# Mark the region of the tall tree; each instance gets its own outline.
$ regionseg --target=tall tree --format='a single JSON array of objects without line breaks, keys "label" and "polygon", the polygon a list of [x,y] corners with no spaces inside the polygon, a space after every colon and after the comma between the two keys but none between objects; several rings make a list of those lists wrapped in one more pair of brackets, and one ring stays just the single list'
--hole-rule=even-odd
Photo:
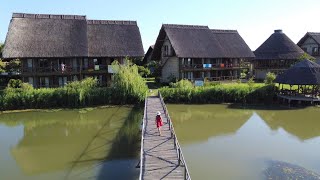
[{"label": "tall tree", "polygon": [[2,53],[4,46],[4,44],[0,42],[0,58],[2,58]]}]

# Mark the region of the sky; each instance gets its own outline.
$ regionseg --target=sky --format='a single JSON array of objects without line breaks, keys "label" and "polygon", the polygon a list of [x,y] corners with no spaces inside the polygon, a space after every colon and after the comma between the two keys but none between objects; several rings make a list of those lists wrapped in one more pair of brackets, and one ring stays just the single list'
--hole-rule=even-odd
[{"label": "sky", "polygon": [[146,52],[148,47],[154,44],[158,35],[162,24],[208,25],[212,29],[234,29],[238,31],[242,37],[253,51],[257,48],[273,33],[275,29],[282,29],[284,33],[296,43],[308,32],[320,32],[320,23],[318,23],[320,8],[320,0],[158,0],[154,1],[138,0],[40,0],[0,0],[0,42],[4,42],[7,33],[10,20],[13,12],[41,14],[65,14],[86,15],[88,19],[111,20],[133,20],[137,21],[140,31],[144,48]]}]

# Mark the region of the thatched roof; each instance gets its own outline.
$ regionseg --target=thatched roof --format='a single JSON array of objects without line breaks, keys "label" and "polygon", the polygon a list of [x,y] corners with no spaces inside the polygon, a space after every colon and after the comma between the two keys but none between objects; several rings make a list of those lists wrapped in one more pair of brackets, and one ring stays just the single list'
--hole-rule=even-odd
[{"label": "thatched roof", "polygon": [[3,52],[3,57],[6,58],[40,57],[76,57],[87,56],[88,52],[87,39],[87,24],[85,16],[57,15],[33,14],[20,14],[14,13],[11,20],[8,31]]},{"label": "thatched roof", "polygon": [[307,32],[303,38],[301,38],[297,44],[299,46],[300,46],[309,38],[313,39],[319,46],[320,44],[320,33],[314,32]]},{"label": "thatched roof", "polygon": [[118,21],[96,20],[88,20],[88,38],[89,56],[94,57],[127,57],[125,56],[134,57],[144,57],[144,52],[140,32],[138,27],[136,21]]},{"label": "thatched roof", "polygon": [[224,30],[212,29],[213,34],[216,38],[223,49],[224,50],[227,57],[244,58],[253,58],[255,57],[253,53],[249,47],[240,35],[237,30]]},{"label": "thatched roof", "polygon": [[49,58],[54,57],[124,57],[143,57],[144,53],[139,29],[135,21],[118,21],[96,20],[87,20],[85,16],[69,15],[27,14],[14,13],[10,24],[3,53],[4,58],[26,58],[45,57]]},{"label": "thatched roof", "polygon": [[304,52],[300,47],[296,45],[293,41],[282,32],[282,30],[275,30],[275,32],[259,47],[257,49],[254,53],[256,57],[255,59],[258,60],[285,60],[283,59],[294,60],[299,59],[299,58]]},{"label": "thatched roof", "polygon": [[275,81],[275,82],[284,84],[297,85],[320,85],[320,65],[314,62],[307,60],[302,60],[304,61],[299,62],[287,70],[282,74],[278,75]]},{"label": "thatched roof", "polygon": [[[235,31],[219,31],[219,34],[217,30],[210,30],[208,26],[179,25],[171,24],[164,24],[160,31],[156,42],[152,59],[159,60],[161,56],[161,48],[166,37],[167,36],[171,43],[175,53],[177,57],[186,58],[221,58],[250,57],[254,57],[250,49],[244,41],[238,38],[242,39],[239,34]],[[236,37],[235,39],[231,37]],[[243,52],[243,48],[245,51]],[[223,42],[228,41],[230,42]]]},{"label": "thatched roof", "polygon": [[149,47],[143,59],[143,62],[146,63],[147,63],[148,60],[150,60],[154,49],[154,45],[153,45],[149,46]]}]

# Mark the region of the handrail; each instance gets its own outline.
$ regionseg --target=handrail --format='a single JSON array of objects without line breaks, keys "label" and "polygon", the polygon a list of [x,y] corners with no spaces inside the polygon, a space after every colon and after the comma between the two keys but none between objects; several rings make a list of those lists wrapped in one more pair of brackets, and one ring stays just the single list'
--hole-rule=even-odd
[{"label": "handrail", "polygon": [[144,112],[144,116],[142,122],[142,127],[141,134],[142,132],[141,138],[141,142],[140,159],[140,173],[139,180],[142,180],[142,173],[144,172],[142,172],[144,165],[144,138],[145,129],[145,125],[147,118],[147,93],[146,91],[145,103]]},{"label": "handrail", "polygon": [[166,106],[164,102],[163,98],[160,92],[161,91],[158,91],[158,95],[160,99],[160,101],[164,109],[164,114],[165,114],[167,118],[167,122],[169,125],[169,130],[171,130],[171,136],[174,140],[175,146],[178,156],[178,164],[182,163],[182,164],[184,167],[184,180],[191,180],[191,175],[190,177],[189,171],[182,152],[181,147],[178,141],[173,125],[171,121],[171,119]]}]

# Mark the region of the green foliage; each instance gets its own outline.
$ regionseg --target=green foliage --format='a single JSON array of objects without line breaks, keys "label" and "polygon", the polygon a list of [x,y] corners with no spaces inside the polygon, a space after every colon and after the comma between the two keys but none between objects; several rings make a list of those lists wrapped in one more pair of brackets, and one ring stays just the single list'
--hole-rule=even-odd
[{"label": "green foliage", "polygon": [[144,101],[145,95],[148,89],[146,84],[141,76],[139,75],[137,66],[132,64],[128,59],[125,65],[120,65],[116,60],[112,65],[117,69],[118,69],[116,74],[114,76],[113,88],[117,90],[115,92],[118,98],[119,104],[121,104],[127,100],[132,101],[136,101],[140,102]]},{"label": "green foliage", "polygon": [[2,58],[2,54],[4,46],[4,44],[2,43],[0,43],[0,58]]},{"label": "green foliage", "polygon": [[151,74],[149,69],[144,67],[145,66],[137,66],[138,70],[138,72],[142,77],[146,77],[150,75]]},{"label": "green foliage", "polygon": [[147,65],[148,69],[150,69],[151,75],[153,77],[159,78],[161,75],[161,66],[159,61],[150,61]]},{"label": "green foliage", "polygon": [[118,63],[114,63],[117,72],[114,76],[114,83],[112,87],[97,87],[97,80],[93,78],[87,78],[81,81],[76,81],[68,84],[64,87],[56,88],[46,88],[34,89],[29,85],[16,80],[12,81],[4,91],[0,93],[0,110],[22,109],[33,108],[62,108],[60,107],[77,108],[87,106],[103,105],[110,104],[138,104],[143,102],[147,91],[147,87],[141,76],[139,74],[136,66],[129,63],[125,65],[119,65]]},{"label": "green foliage", "polygon": [[169,83],[170,87],[175,88],[192,88],[194,87],[192,83],[193,82],[188,81],[190,80],[183,80],[185,79],[181,80],[175,83],[170,83],[170,85]]},{"label": "green foliage", "polygon": [[176,83],[178,79],[177,78],[174,74],[170,74],[167,78],[169,83]]},{"label": "green foliage", "polygon": [[16,59],[9,61],[7,65],[6,66],[6,71],[9,72],[19,72],[21,68],[21,61],[19,59]]},{"label": "green foliage", "polygon": [[274,80],[276,79],[276,75],[274,73],[270,72],[269,71],[266,75],[266,79],[264,81],[265,84],[269,85],[273,84]]},{"label": "green foliage", "polygon": [[1,57],[0,60],[0,73],[7,71],[5,70],[6,68],[6,63],[2,61]]},{"label": "green foliage", "polygon": [[251,90],[254,84],[254,81],[252,76],[247,82],[248,85]]},{"label": "green foliage", "polygon": [[252,84],[251,87],[247,84],[241,83],[243,84],[224,84],[213,86],[206,87],[184,88],[170,88],[166,87],[159,89],[166,102],[173,103],[271,103],[275,95],[274,86],[270,85],[258,84]]},{"label": "green foliage", "polygon": [[19,79],[10,79],[8,83],[7,88],[21,88],[22,84],[22,81]]},{"label": "green foliage", "polygon": [[317,59],[311,56],[307,53],[306,52],[302,54],[298,59],[299,61],[307,59],[311,61],[315,61]]}]

